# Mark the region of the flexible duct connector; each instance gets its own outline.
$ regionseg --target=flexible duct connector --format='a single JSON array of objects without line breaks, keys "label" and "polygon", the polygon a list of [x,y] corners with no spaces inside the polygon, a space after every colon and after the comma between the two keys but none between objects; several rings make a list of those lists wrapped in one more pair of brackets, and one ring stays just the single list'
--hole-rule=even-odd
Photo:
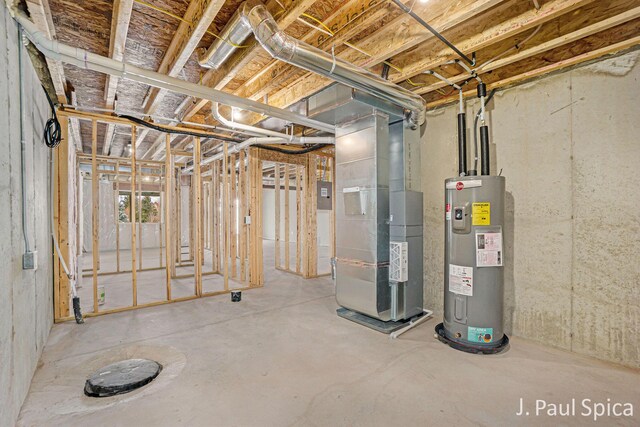
[{"label": "flexible duct connector", "polygon": [[[364,69],[294,38],[282,31],[264,5],[251,0],[242,4],[223,32],[236,41],[241,39],[249,28],[264,49],[273,57],[308,71],[316,73],[356,89],[383,99],[404,109],[407,122],[413,127],[423,124],[426,118],[426,103],[421,96],[384,79]],[[226,41],[216,41],[200,60],[201,65],[211,67],[219,66],[237,48]]]}]

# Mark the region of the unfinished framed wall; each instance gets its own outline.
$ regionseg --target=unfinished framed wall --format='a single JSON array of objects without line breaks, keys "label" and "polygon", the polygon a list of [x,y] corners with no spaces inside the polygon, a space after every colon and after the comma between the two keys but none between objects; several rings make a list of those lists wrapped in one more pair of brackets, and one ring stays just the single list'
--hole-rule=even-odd
[{"label": "unfinished framed wall", "polygon": [[[97,154],[97,128],[105,124],[92,117],[92,155],[72,153],[73,162],[59,162],[59,179],[67,178],[64,185],[57,185],[55,193],[60,206],[67,205],[72,218],[77,211],[78,221],[61,222],[62,208],[56,217],[57,232],[64,236],[72,234],[74,245],[67,245],[78,250],[77,285],[84,315],[88,317],[247,289],[264,285],[262,253],[262,236],[261,217],[262,161],[255,156],[255,150],[230,153],[226,142],[222,146],[224,154],[221,159],[201,165],[201,138],[191,138],[192,151],[172,146],[171,136],[167,134],[164,141],[166,153],[164,161],[143,160],[136,153],[136,143],[131,143],[129,157],[110,157]],[[73,319],[69,312],[71,289],[65,275],[56,273],[56,322]],[[137,126],[131,126],[131,141],[136,141]],[[185,172],[186,162],[193,163],[193,171]],[[77,235],[67,232],[70,224]],[[74,186],[70,191],[69,178]]]},{"label": "unfinished framed wall", "polygon": [[273,201],[264,206],[264,210],[273,210],[271,220],[274,224],[266,224],[274,228],[265,239],[273,240],[274,262],[275,269],[310,278],[331,274],[330,259],[335,256],[334,216],[333,201],[333,153],[320,151],[299,155],[286,154],[264,149],[256,149],[258,157],[265,162],[263,176],[265,193],[269,197],[273,197]]}]

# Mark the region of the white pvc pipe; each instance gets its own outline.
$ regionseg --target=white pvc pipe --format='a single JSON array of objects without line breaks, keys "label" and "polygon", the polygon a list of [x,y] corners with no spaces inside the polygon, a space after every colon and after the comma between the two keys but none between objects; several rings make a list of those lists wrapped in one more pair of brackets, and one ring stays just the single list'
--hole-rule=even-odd
[{"label": "white pvc pipe", "polygon": [[[225,126],[236,131],[242,131],[262,136],[273,138],[280,140],[285,140],[285,143],[295,144],[316,143],[334,144],[336,140],[332,137],[299,137],[292,134],[283,133],[236,122],[225,118],[219,111],[219,102],[212,102],[212,116]],[[240,144],[233,147],[237,147],[243,144]]]},{"label": "white pvc pipe", "polygon": [[226,119],[219,111],[219,102],[213,102],[211,109],[212,116],[219,122],[225,126],[234,130],[239,130],[249,132],[260,135],[271,137],[280,138],[284,138],[293,140],[294,137],[280,132],[274,131],[267,129],[260,128],[240,123],[230,120]]},{"label": "white pvc pipe", "polygon": [[188,82],[153,71],[146,70],[123,62],[89,52],[85,50],[69,46],[54,40],[51,40],[32,23],[24,13],[16,9],[11,9],[14,18],[24,29],[27,36],[46,57],[73,65],[78,67],[116,76],[182,94],[215,102],[218,101],[267,116],[279,118],[289,122],[296,123],[312,128],[333,134],[335,133],[335,127],[331,125],[282,109],[267,105],[208,87]]}]

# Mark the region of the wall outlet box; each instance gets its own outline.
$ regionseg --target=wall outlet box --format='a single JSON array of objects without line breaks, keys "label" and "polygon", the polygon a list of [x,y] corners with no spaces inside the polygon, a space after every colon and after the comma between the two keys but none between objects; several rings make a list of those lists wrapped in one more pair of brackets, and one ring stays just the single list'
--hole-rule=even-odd
[{"label": "wall outlet box", "polygon": [[251,216],[245,216],[244,219],[244,224],[249,225],[251,224]]},{"label": "wall outlet box", "polygon": [[23,253],[23,269],[26,270],[36,270],[37,268],[37,251],[32,251],[28,252]]}]

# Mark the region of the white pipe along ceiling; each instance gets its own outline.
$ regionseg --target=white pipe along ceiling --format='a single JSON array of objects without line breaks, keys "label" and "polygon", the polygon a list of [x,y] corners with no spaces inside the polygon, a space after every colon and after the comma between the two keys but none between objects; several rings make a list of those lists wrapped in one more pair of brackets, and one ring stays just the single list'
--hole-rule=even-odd
[{"label": "white pipe along ceiling", "polygon": [[22,11],[12,8],[11,12],[15,20],[22,26],[26,35],[41,53],[47,57],[85,69],[116,76],[174,92],[198,98],[206,99],[213,102],[219,101],[239,108],[252,111],[267,116],[274,117],[331,134],[335,134],[335,127],[293,112],[234,95],[205,86],[188,82],[153,71],[148,70],[64,44],[48,38]]},{"label": "white pipe along ceiling", "polygon": [[287,142],[295,144],[300,144],[303,139],[307,143],[323,143],[334,144],[334,138],[318,137],[299,137],[292,134],[287,134],[267,129],[257,127],[236,122],[225,118],[219,111],[219,102],[212,102],[212,111],[211,113],[214,119],[221,123],[225,126],[234,130],[244,131],[264,136],[272,137],[285,140]]}]

